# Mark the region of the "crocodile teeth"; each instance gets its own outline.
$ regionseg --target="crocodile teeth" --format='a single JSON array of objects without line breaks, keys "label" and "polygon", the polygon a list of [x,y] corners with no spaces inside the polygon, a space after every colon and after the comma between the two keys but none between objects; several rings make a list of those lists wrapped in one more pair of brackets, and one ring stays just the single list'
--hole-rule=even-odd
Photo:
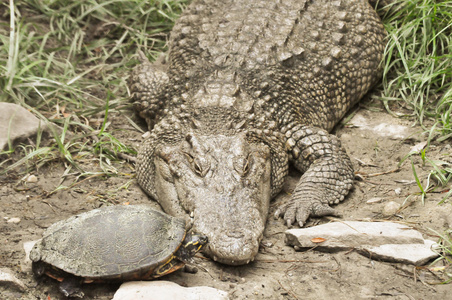
[{"label": "crocodile teeth", "polygon": [[215,256],[213,256],[213,260],[216,261],[219,259]]},{"label": "crocodile teeth", "polygon": [[246,264],[249,264],[250,260],[247,260]]}]

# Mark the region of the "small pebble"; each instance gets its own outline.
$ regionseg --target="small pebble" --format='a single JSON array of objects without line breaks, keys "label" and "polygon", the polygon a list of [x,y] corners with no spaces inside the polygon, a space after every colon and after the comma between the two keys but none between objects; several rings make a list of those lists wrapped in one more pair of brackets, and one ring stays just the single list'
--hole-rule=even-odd
[{"label": "small pebble", "polygon": [[25,254],[24,260],[21,263],[21,271],[24,272],[31,272],[32,270],[32,262],[29,257],[31,250],[37,241],[38,240],[34,241],[28,241],[23,243],[23,247]]},{"label": "small pebble", "polygon": [[184,268],[184,272],[188,273],[195,274],[198,272],[198,268],[196,266],[190,265],[185,265]]},{"label": "small pebble", "polygon": [[418,153],[425,148],[428,143],[425,141],[420,143],[419,143],[415,145],[412,148],[411,146],[411,151],[409,152],[413,152]]},{"label": "small pebble", "polygon": [[402,190],[401,188],[397,188],[394,190],[397,195],[400,195]]},{"label": "small pebble", "polygon": [[151,134],[150,131],[148,131],[142,135],[143,140],[144,139],[148,138]]},{"label": "small pebble", "polygon": [[399,203],[392,201],[390,201],[384,206],[383,211],[382,210],[383,215],[387,216],[391,216],[397,213],[401,206]]},{"label": "small pebble", "polygon": [[376,198],[372,198],[366,201],[368,202],[365,203],[371,204],[375,203],[379,203],[383,201],[383,198],[375,197]]},{"label": "small pebble", "polygon": [[13,218],[9,218],[7,221],[7,223],[11,223],[16,224],[20,222],[21,220],[20,218],[14,217]]},{"label": "small pebble", "polygon": [[262,241],[261,243],[264,247],[269,248],[271,248],[273,245],[273,243],[269,241]]},{"label": "small pebble", "polygon": [[29,175],[26,180],[26,182],[31,183],[35,183],[39,180],[38,179],[35,175]]}]

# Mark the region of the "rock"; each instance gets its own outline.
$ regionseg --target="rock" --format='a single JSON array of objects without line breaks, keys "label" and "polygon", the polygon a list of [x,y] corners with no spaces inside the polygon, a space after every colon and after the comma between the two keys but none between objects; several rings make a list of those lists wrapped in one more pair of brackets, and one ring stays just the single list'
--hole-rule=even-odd
[{"label": "rock", "polygon": [[184,272],[192,274],[196,274],[198,272],[198,268],[196,266],[188,264],[187,263],[184,267]]},{"label": "rock", "polygon": [[205,286],[191,287],[183,287],[175,283],[167,281],[137,281],[133,282],[129,282],[122,284],[114,296],[113,300],[165,300],[170,299],[201,300],[209,300],[213,299],[217,300],[225,299],[229,299],[228,293],[220,290]]},{"label": "rock", "polygon": [[382,213],[385,216],[391,216],[397,213],[401,206],[399,203],[393,201],[389,201],[384,207]]},{"label": "rock", "polygon": [[316,247],[316,250],[332,251],[345,250],[352,248],[356,249],[361,254],[374,259],[392,262],[397,262],[417,265],[421,265],[438,256],[438,254],[431,250],[438,246],[436,243],[428,240],[424,241],[421,233],[405,225],[391,222],[366,222],[347,221],[343,222],[335,222],[308,228],[286,230],[286,243],[293,245],[295,249]]},{"label": "rock", "polygon": [[150,131],[146,131],[148,132],[145,132],[142,136],[143,139],[147,139],[151,134]]},{"label": "rock", "polygon": [[437,244],[436,242],[429,240],[425,240],[424,244],[389,244],[383,245],[376,247],[363,247],[357,251],[361,252],[360,253],[371,258],[375,260],[381,260],[391,262],[395,262],[415,265],[418,266],[422,265],[426,263],[430,260],[439,256],[439,254],[431,250],[436,248]]},{"label": "rock", "polygon": [[35,175],[30,175],[26,177],[25,181],[29,183],[35,183],[39,180],[38,179]]},{"label": "rock", "polygon": [[11,223],[16,224],[20,222],[21,220],[20,218],[14,217],[13,218],[9,218],[7,221],[7,223]]},{"label": "rock", "polygon": [[[346,221],[342,222],[334,222],[308,228],[304,228],[290,229],[285,232],[286,236],[286,243],[303,248],[310,248],[316,246],[317,248],[334,251],[360,247],[364,245],[369,246],[379,246],[387,244],[423,244],[424,240],[421,233],[405,225],[391,222],[369,222]],[[320,243],[316,242],[318,238],[325,239]]]},{"label": "rock", "polygon": [[357,113],[348,123],[362,130],[365,130],[371,132],[375,135],[379,136],[386,137],[397,140],[410,138],[416,140],[418,140],[420,136],[416,130],[416,129],[406,125],[396,123],[401,123],[402,121],[395,118],[388,114],[379,112],[373,113],[371,118],[369,113],[362,110]]},{"label": "rock", "polygon": [[26,109],[18,105],[10,103],[0,103],[0,150],[4,150],[9,148],[8,138],[10,140],[12,145],[14,145],[23,140],[36,136],[38,129],[45,130],[46,126],[42,122]]},{"label": "rock", "polygon": [[31,272],[32,270],[32,262],[30,258],[29,257],[31,250],[37,241],[38,240],[34,241],[31,241],[25,242],[24,241],[23,246],[25,253],[25,257],[23,261],[21,263],[21,271],[24,272]]},{"label": "rock", "polygon": [[370,204],[377,203],[381,203],[383,200],[383,198],[375,197],[377,198],[372,198],[366,201],[366,203]]},{"label": "rock", "polygon": [[0,285],[5,285],[11,288],[17,289],[17,290],[21,291],[25,291],[27,287],[26,287],[24,283],[18,279],[16,277],[13,272],[9,269],[5,268],[0,268]]},{"label": "rock", "polygon": [[427,146],[428,142],[426,141],[419,143],[415,145],[412,148],[411,146],[410,152],[413,153],[419,153]]}]

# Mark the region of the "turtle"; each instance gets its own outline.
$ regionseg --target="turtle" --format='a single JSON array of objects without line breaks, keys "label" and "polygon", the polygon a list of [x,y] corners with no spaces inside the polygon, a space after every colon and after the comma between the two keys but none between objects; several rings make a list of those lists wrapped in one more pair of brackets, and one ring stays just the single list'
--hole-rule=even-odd
[{"label": "turtle", "polygon": [[193,256],[200,251],[207,242],[207,237],[196,233],[187,232],[185,220],[173,217],[164,213],[143,205],[116,205],[98,208],[69,218],[54,224],[45,231],[42,238],[35,244],[30,253],[33,273],[38,277],[45,275],[60,281],[60,291],[67,297],[84,297],[81,288],[82,283],[112,281],[150,280],[173,272],[183,267],[187,263],[193,262]]}]

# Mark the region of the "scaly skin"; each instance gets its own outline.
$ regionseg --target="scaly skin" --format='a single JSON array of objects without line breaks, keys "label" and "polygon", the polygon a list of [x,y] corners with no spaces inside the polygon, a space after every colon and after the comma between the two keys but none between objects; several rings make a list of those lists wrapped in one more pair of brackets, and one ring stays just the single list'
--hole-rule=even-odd
[{"label": "scaly skin", "polygon": [[290,200],[277,210],[276,215],[282,216],[289,227],[296,222],[301,227],[310,216],[320,216],[337,213],[328,205],[341,202],[352,186],[354,176],[351,162],[337,137],[328,133],[344,115],[379,79],[379,64],[382,58],[385,33],[379,17],[366,0],[310,1],[245,0],[239,1],[220,1],[207,0],[193,2],[185,11],[172,30],[167,57],[151,65],[142,55],[142,63],[133,70],[130,87],[135,109],[147,121],[151,135],[143,144],[138,157],[137,174],[138,182],[149,195],[158,201],[166,212],[187,219],[195,231],[208,236],[209,242],[205,252],[220,262],[233,265],[248,263],[257,253],[268,213],[269,202],[280,190],[288,171],[289,160],[303,174]]}]

